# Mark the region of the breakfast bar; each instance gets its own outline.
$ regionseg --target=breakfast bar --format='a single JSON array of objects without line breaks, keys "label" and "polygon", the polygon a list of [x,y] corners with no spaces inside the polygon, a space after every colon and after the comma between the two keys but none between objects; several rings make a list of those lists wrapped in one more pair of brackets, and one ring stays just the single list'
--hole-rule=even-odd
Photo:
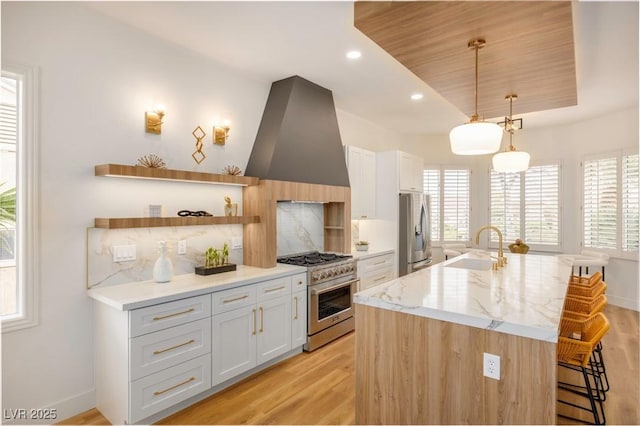
[{"label": "breakfast bar", "polygon": [[[494,261],[488,252],[474,251],[356,294],[356,423],[361,424],[548,424],[556,422],[556,342],[571,266],[567,260],[553,256],[506,254],[507,264],[496,270],[492,268]],[[484,353],[499,356],[499,362],[489,367],[500,379],[484,377]]]}]

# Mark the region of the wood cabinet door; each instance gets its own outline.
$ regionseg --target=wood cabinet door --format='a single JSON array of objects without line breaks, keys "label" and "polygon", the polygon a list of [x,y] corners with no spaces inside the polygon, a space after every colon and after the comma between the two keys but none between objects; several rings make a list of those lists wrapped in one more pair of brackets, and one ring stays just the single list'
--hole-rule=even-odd
[{"label": "wood cabinet door", "polygon": [[258,304],[257,321],[258,332],[257,335],[257,364],[263,363],[287,352],[291,349],[291,295],[281,297],[265,301]]},{"label": "wood cabinet door", "polygon": [[258,328],[258,319],[257,307],[254,305],[212,316],[212,384],[216,385],[256,366],[256,349]]}]

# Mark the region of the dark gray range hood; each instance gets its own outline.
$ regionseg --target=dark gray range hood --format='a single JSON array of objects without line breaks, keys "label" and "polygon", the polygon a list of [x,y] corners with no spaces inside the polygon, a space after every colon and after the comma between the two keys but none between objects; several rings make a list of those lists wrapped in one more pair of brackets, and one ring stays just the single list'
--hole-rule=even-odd
[{"label": "dark gray range hood", "polygon": [[289,78],[272,83],[270,92],[252,151],[244,175],[257,177],[264,179],[341,186],[350,186],[343,148],[338,126],[332,92],[297,75]]}]

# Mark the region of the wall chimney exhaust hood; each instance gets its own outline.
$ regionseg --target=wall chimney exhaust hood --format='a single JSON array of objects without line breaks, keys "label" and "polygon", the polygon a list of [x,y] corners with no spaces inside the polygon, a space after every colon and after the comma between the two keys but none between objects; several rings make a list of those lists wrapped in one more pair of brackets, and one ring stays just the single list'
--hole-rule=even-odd
[{"label": "wall chimney exhaust hood", "polygon": [[331,91],[298,76],[294,76],[272,83],[263,115],[246,169],[245,175],[258,177],[264,179],[349,187],[349,178],[342,145],[332,93]]}]

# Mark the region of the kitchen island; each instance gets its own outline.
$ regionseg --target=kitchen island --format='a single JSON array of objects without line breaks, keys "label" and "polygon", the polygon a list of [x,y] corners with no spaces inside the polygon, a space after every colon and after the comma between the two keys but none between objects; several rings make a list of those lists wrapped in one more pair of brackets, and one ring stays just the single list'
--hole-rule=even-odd
[{"label": "kitchen island", "polygon": [[[356,294],[356,423],[362,424],[549,424],[556,422],[556,347],[559,325],[572,264],[555,256],[507,254],[507,266],[493,271],[488,252],[471,252]],[[483,353],[500,356],[500,379],[496,380],[483,375]]]}]

